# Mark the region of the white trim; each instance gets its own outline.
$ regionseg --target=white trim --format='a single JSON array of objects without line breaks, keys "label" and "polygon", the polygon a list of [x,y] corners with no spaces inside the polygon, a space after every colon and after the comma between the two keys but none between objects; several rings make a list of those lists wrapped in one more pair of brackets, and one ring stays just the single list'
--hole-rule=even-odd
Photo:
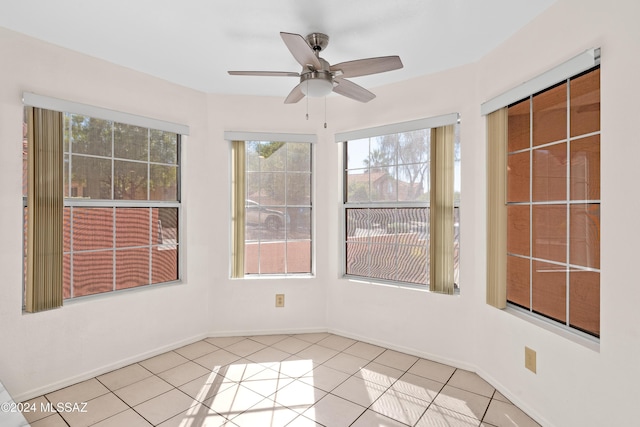
[{"label": "white trim", "polygon": [[224,131],[224,139],[228,141],[232,141],[236,140],[241,141],[267,141],[290,142],[315,143],[317,142],[317,135],[313,134],[276,133],[262,132],[229,131]]},{"label": "white trim", "polygon": [[183,135],[189,135],[189,126],[132,114],[65,100],[49,97],[28,92],[24,92],[22,100],[25,105],[57,111],[78,114],[126,124],[138,126],[175,133]]},{"label": "white trim", "polygon": [[398,123],[369,128],[337,133],[335,135],[335,142],[341,142],[379,136],[424,129],[439,127],[458,123],[459,117],[459,113],[450,113],[450,114]]},{"label": "white trim", "polygon": [[486,115],[556,84],[573,76],[596,66],[600,64],[600,48],[592,48],[534,78],[519,85],[496,97],[481,104],[481,115]]}]

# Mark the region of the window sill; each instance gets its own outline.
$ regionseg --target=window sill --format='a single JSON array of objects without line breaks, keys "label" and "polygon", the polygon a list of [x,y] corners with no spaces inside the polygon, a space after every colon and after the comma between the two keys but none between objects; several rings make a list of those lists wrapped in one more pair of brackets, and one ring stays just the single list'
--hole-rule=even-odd
[{"label": "window sill", "polygon": [[309,273],[307,274],[266,274],[262,275],[258,274],[252,275],[245,275],[244,277],[236,278],[231,278],[232,281],[269,280],[277,279],[280,280],[305,279],[312,279],[316,278],[315,274]]},{"label": "window sill", "polygon": [[72,298],[63,300],[63,307],[78,304],[87,301],[108,298],[119,295],[125,295],[131,293],[142,292],[146,292],[150,290],[182,285],[184,281],[180,280],[176,280],[174,281],[141,286],[113,291]]},{"label": "window sill", "polygon": [[379,286],[423,292],[431,293],[440,295],[453,296],[460,296],[460,291],[458,287],[454,288],[454,293],[450,295],[431,291],[428,286],[420,285],[414,285],[397,282],[380,280],[373,280],[361,277],[355,276],[343,275],[342,278],[351,282]]},{"label": "window sill", "polygon": [[552,333],[584,347],[588,349],[600,353],[600,339],[575,331],[556,325],[555,322],[536,315],[524,310],[514,307],[508,305],[503,311],[512,315],[518,318]]}]

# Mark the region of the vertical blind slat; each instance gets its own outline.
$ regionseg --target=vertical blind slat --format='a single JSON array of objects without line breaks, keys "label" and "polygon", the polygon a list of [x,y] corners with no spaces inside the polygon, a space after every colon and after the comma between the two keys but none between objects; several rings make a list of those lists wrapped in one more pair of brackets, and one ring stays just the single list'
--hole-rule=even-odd
[{"label": "vertical blind slat", "polygon": [[28,117],[29,156],[28,207],[26,307],[27,312],[37,312],[62,306],[62,282],[63,198],[63,156],[63,113],[37,108],[29,108]]}]

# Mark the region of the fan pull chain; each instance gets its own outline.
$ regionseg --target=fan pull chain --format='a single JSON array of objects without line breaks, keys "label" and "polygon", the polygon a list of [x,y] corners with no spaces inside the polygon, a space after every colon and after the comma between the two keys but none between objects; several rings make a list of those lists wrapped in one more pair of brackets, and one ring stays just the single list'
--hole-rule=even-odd
[{"label": "fan pull chain", "polygon": [[324,127],[326,130],[327,126],[327,99],[325,95],[324,102]]},{"label": "fan pull chain", "polygon": [[[309,120],[309,95],[305,96],[306,100],[306,120]],[[309,93],[308,90],[308,79],[306,82],[307,90],[307,94]]]}]

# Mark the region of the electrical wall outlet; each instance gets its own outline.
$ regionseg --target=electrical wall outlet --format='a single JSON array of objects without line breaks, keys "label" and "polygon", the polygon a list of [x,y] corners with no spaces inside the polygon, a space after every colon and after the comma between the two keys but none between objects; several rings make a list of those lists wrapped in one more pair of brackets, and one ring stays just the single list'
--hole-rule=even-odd
[{"label": "electrical wall outlet", "polygon": [[283,294],[276,294],[276,301],[275,306],[278,307],[284,307],[285,303],[285,295]]},{"label": "electrical wall outlet", "polygon": [[532,349],[525,346],[525,367],[534,373],[536,373],[536,351]]}]

